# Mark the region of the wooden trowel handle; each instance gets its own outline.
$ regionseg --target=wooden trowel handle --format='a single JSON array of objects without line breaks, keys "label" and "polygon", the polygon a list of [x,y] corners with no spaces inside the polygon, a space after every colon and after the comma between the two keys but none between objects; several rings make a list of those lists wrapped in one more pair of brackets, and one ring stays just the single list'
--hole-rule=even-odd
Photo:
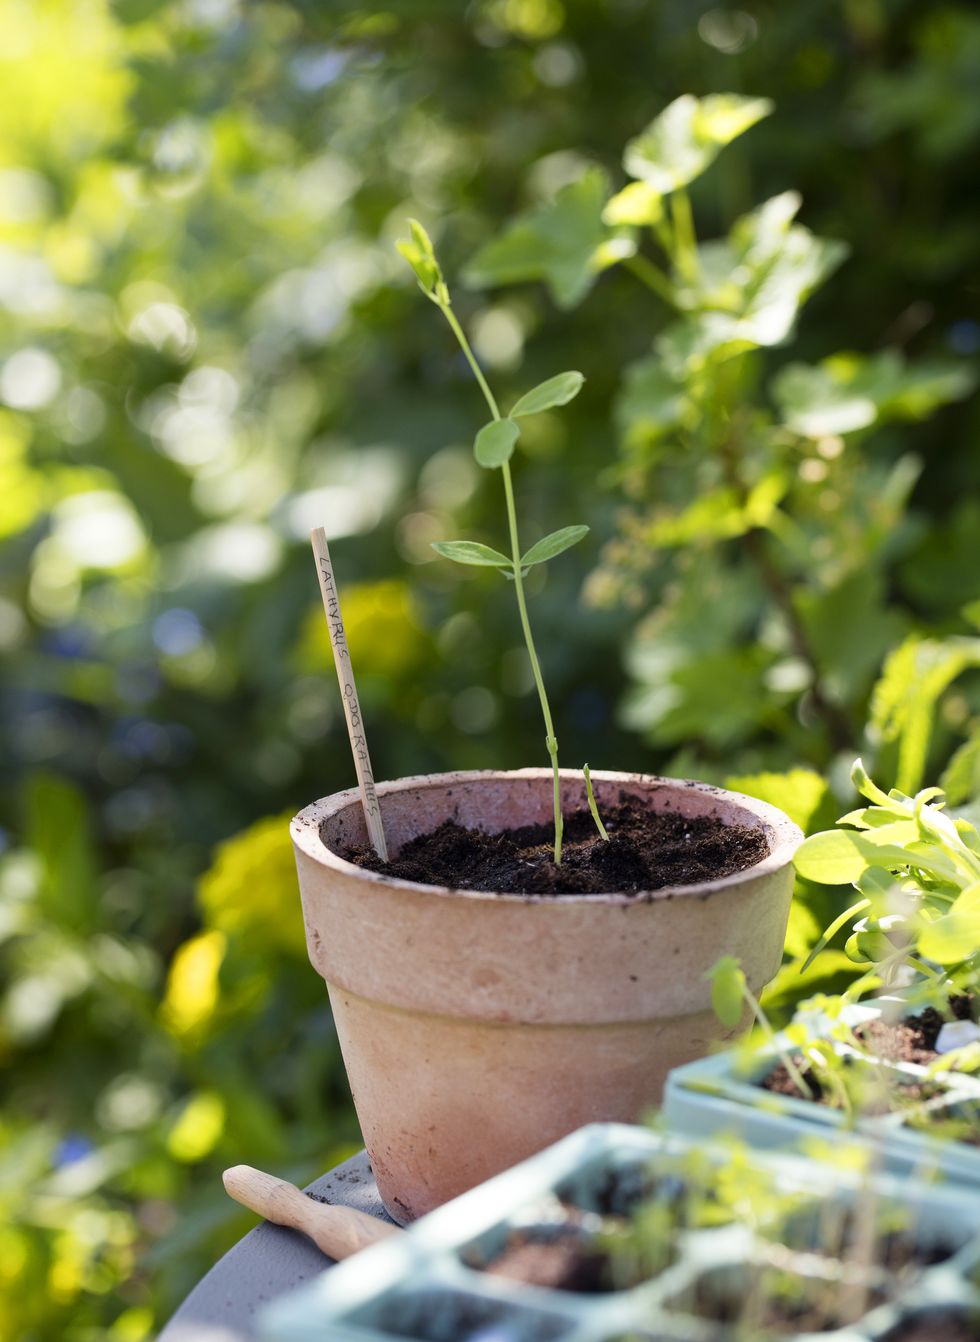
[{"label": "wooden trowel handle", "polygon": [[396,1227],[355,1209],[328,1205],[311,1199],[290,1183],[247,1165],[239,1165],[224,1171],[223,1185],[231,1198],[275,1224],[296,1229],[311,1238],[326,1255],[336,1260],[343,1259],[394,1233],[400,1233]]}]

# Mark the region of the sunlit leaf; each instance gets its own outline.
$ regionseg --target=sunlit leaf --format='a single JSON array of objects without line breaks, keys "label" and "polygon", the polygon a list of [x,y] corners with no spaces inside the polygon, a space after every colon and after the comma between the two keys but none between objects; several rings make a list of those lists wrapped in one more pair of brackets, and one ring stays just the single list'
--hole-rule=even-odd
[{"label": "sunlit leaf", "polygon": [[950,912],[932,921],[923,921],[919,928],[917,943],[919,951],[926,959],[942,965],[955,965],[975,954],[980,946],[980,882],[962,891]]},{"label": "sunlit leaf", "polygon": [[831,434],[847,434],[891,418],[922,418],[942,405],[970,394],[977,381],[969,367],[949,361],[909,363],[900,352],[889,350],[873,356],[838,354],[816,365],[789,364],[775,378],[772,391],[788,428],[815,439]]},{"label": "sunlit leaf", "polygon": [[924,639],[911,635],[889,654],[872,694],[870,721],[883,742],[897,742],[898,750],[897,785],[909,793],[922,786],[934,722],[940,700],[951,684],[967,669],[980,666],[980,638]]},{"label": "sunlit leaf", "polygon": [[608,201],[603,212],[603,220],[610,225],[642,226],[655,224],[663,217],[664,211],[663,195],[646,182],[635,181],[630,183]]},{"label": "sunlit leaf", "polygon": [[795,768],[784,773],[767,772],[745,775],[730,775],[725,780],[725,787],[765,801],[780,808],[805,832],[812,827],[815,817],[827,808],[829,793],[827,782],[815,771],[804,768]]},{"label": "sunlit leaf", "polygon": [[716,94],[700,99],[688,94],[680,97],[666,107],[641,134],[627,144],[624,155],[624,168],[629,175],[643,181],[660,194],[667,194],[691,182],[711,164],[721,149],[772,111],[773,103],[767,98],[751,98],[736,94]]}]

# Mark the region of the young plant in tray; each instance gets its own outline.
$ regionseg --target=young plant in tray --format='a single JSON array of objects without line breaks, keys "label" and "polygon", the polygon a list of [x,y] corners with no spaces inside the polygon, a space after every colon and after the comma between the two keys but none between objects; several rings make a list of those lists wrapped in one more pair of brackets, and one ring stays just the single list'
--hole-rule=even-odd
[{"label": "young plant in tray", "polygon": [[943,792],[938,788],[927,788],[910,797],[895,788],[886,793],[872,782],[859,759],[851,770],[854,786],[871,804],[847,813],[835,829],[815,834],[805,841],[795,857],[798,874],[812,881],[832,885],[852,884],[860,896],[829,925],[811,954],[810,961],[846,926],[852,925],[845,949],[848,956],[867,970],[847,992],[851,998],[873,984],[903,985],[913,969],[922,997],[943,1009],[951,992],[975,991],[980,973],[980,836],[972,823],[945,813]]},{"label": "young plant in tray", "polygon": [[[555,375],[523,395],[504,416],[452,308],[451,297],[428,234],[416,220],[410,220],[411,240],[398,243],[399,250],[412,268],[424,295],[438,307],[452,330],[484,396],[491,418],[477,433],[474,444],[475,459],[482,468],[501,472],[510,550],[509,555],[478,542],[463,540],[436,542],[433,547],[441,555],[462,565],[495,568],[513,582],[522,630],[544,722],[547,748],[553,773],[554,864],[561,864],[563,831],[557,737],[528,614],[523,581],[531,567],[547,562],[583,539],[590,529],[585,525],[571,525],[552,532],[522,552],[520,543],[510,461],[521,433],[521,419],[569,403],[579,392],[585,379],[579,371],[567,371]],[[597,811],[587,766],[585,776],[590,808],[602,839],[608,838]]]}]

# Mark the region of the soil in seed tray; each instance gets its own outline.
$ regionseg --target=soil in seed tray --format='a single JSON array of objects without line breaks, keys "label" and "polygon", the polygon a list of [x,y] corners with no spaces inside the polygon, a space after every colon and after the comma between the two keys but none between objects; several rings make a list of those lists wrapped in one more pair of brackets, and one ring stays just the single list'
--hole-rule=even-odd
[{"label": "soil in seed tray", "polygon": [[[692,1312],[701,1318],[725,1324],[748,1324],[751,1309],[751,1325],[760,1335],[770,1333],[781,1336],[832,1331],[844,1325],[844,1319],[838,1316],[839,1289],[828,1283],[817,1283],[799,1279],[797,1291],[781,1290],[780,1278],[774,1275],[771,1285],[760,1298],[750,1304],[749,1297],[740,1291],[728,1292],[714,1288],[709,1278],[705,1278],[695,1284],[690,1304]],[[874,1287],[867,1292],[866,1306],[869,1311],[883,1302],[884,1294]],[[672,1304],[673,1309],[684,1308],[687,1302],[677,1300]]]},{"label": "soil in seed tray", "polygon": [[951,1310],[939,1310],[899,1324],[881,1338],[881,1342],[980,1342],[980,1318],[973,1318],[962,1312]]},{"label": "soil in seed tray", "polygon": [[559,867],[553,863],[553,830],[551,824],[539,824],[493,833],[468,829],[451,820],[407,843],[393,861],[383,865],[370,847],[353,847],[341,855],[365,868],[410,881],[473,890],[525,894],[601,893],[606,892],[638,893],[712,880],[744,870],[768,855],[769,847],[762,830],[721,821],[715,816],[685,817],[674,811],[649,812],[625,797],[618,806],[603,808],[603,819],[610,841],[600,839],[588,809],[565,815],[563,860]]},{"label": "soil in seed tray", "polygon": [[[937,1238],[920,1238],[902,1229],[876,1233],[873,1254],[873,1264],[891,1273],[909,1274],[947,1261],[956,1254],[960,1246],[956,1241]],[[848,1259],[855,1248],[857,1228],[853,1214],[849,1211],[840,1216],[818,1215],[807,1224],[803,1235],[791,1223],[775,1229],[775,1238],[795,1251],[812,1252],[826,1257]],[[882,1208],[883,1220],[888,1214],[888,1209]]]},{"label": "soil in seed tray", "polygon": [[[928,1007],[920,1013],[896,1022],[881,1020],[871,1021],[855,1029],[855,1037],[871,1052],[882,1059],[927,1065],[938,1057],[935,1045],[946,1018],[933,1007]],[[972,1020],[970,999],[965,994],[950,999],[950,1008],[954,1020]]]},{"label": "soil in seed tray", "polygon": [[513,1232],[499,1254],[483,1267],[487,1273],[525,1284],[585,1294],[595,1294],[615,1290],[610,1256],[573,1232],[540,1238],[521,1232]]},{"label": "soil in seed tray", "polygon": [[[887,1085],[887,1090],[875,1084],[875,1078],[869,1075],[864,1085],[860,1084],[859,1074],[855,1070],[854,1079],[850,1084],[851,1096],[862,1117],[878,1116],[906,1106],[932,1099],[943,1093],[943,1087],[936,1082],[905,1080]],[[838,1098],[832,1091],[825,1089],[812,1069],[804,1066],[801,1058],[797,1057],[793,1059],[812,1094],[806,1095],[800,1089],[782,1061],[758,1083],[760,1087],[774,1093],[835,1108],[841,1108]],[[844,1068],[855,1068],[849,1059],[844,1059]]]}]

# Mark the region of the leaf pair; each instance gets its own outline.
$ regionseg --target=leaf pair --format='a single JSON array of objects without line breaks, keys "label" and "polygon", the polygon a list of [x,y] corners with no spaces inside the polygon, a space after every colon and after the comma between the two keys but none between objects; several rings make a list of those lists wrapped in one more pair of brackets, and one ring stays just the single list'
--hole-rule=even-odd
[{"label": "leaf pair", "polygon": [[[434,542],[432,548],[444,557],[464,565],[514,570],[514,562],[501,552],[480,543],[467,541]],[[522,571],[549,560],[581,541],[590,529],[584,525],[573,525],[558,530],[546,536],[530,547],[519,560]]]},{"label": "leaf pair", "polygon": [[521,397],[514,406],[507,418],[494,420],[482,427],[474,442],[474,453],[477,463],[487,469],[499,468],[511,459],[520,433],[520,427],[515,420],[567,404],[578,394],[584,382],[584,376],[578,371],[567,371],[549,378]]}]

